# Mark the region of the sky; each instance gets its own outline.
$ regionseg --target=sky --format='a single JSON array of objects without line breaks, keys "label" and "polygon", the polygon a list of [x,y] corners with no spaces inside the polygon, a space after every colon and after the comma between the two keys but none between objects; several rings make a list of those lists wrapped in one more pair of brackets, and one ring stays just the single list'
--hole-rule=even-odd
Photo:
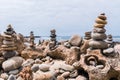
[{"label": "sky", "polygon": [[106,34],[110,34],[120,36],[120,27],[119,29],[120,21],[120,0],[0,0],[0,33],[2,33],[7,27],[7,25],[11,24],[16,32],[18,33],[22,33],[24,35],[29,35],[29,32],[33,30],[35,35],[45,36],[49,36],[50,34],[50,30],[52,29],[56,29],[56,34],[59,36],[70,36],[76,34],[83,36],[86,31],[92,31],[95,20],[99,14],[104,12],[106,14],[108,23],[105,28],[107,30]]}]

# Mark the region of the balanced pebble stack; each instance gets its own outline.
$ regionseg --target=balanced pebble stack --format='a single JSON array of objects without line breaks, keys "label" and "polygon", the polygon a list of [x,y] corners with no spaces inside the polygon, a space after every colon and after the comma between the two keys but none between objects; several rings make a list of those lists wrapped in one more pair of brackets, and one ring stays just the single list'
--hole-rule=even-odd
[{"label": "balanced pebble stack", "polygon": [[85,37],[83,38],[87,40],[91,39],[91,31],[87,32],[85,32]]},{"label": "balanced pebble stack", "polygon": [[113,39],[111,34],[107,35],[106,43],[107,42],[108,43],[108,47],[113,47]]},{"label": "balanced pebble stack", "polygon": [[107,19],[104,13],[102,13],[102,15],[101,13],[95,21],[96,22],[94,26],[94,28],[91,35],[92,39],[89,44],[89,46],[93,49],[106,49],[108,46],[108,44],[104,41],[107,37],[105,33],[106,32],[105,28],[104,28],[107,23],[106,19]]},{"label": "balanced pebble stack", "polygon": [[12,27],[11,26],[10,24],[8,27],[2,36],[3,36],[3,43],[1,47],[1,48],[3,52],[3,56],[6,58],[8,58],[12,57],[16,55],[16,51],[15,51],[17,48],[15,45],[13,36],[14,32]]}]

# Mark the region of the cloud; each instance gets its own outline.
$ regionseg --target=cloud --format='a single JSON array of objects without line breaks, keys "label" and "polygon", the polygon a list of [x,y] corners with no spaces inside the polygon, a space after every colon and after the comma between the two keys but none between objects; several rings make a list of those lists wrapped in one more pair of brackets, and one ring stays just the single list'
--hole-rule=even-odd
[{"label": "cloud", "polygon": [[[120,16],[119,18],[120,10],[119,12],[120,6],[119,7],[120,1],[118,0],[112,1],[114,0],[77,0],[0,0],[0,22],[1,30],[2,32],[9,23],[10,23],[14,26],[15,30],[22,33],[26,35],[29,34],[29,31],[34,30],[35,34],[48,35],[49,35],[49,30],[53,28],[54,28],[58,31],[59,35],[71,35],[75,33],[77,33],[83,35],[84,35],[84,32],[87,31],[92,30],[95,18],[102,12],[105,12],[108,17],[109,24],[107,25],[107,29],[111,29],[114,31],[116,30],[113,28],[119,28],[115,25],[119,25]],[[116,35],[118,35],[117,31],[113,33]],[[108,30],[108,32],[111,32],[111,30]]]}]

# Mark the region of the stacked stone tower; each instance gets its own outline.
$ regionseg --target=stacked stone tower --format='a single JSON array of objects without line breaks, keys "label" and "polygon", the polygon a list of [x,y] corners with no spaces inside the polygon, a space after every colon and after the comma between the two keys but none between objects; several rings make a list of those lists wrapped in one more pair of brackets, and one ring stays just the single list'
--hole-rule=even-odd
[{"label": "stacked stone tower", "polygon": [[113,39],[111,34],[107,35],[106,43],[107,42],[108,43],[108,47],[113,47]]},{"label": "stacked stone tower", "polygon": [[51,49],[54,49],[56,45],[57,41],[56,40],[56,31],[57,30],[53,29],[49,32],[51,32],[50,37],[50,41],[51,41],[49,45],[50,50]]},{"label": "stacked stone tower", "polygon": [[33,31],[31,31],[30,34],[30,47],[34,47],[35,43],[34,42],[35,39]]},{"label": "stacked stone tower", "polygon": [[15,56],[17,52],[15,51],[17,48],[15,45],[14,40],[15,42],[15,35],[14,37],[15,32],[11,26],[12,25],[8,25],[8,27],[5,32],[4,32],[2,36],[3,36],[3,43],[1,47],[2,51],[3,51],[3,55],[5,58],[9,58]]},{"label": "stacked stone tower", "polygon": [[108,44],[104,41],[107,37],[105,33],[106,32],[105,28],[104,28],[107,23],[106,18],[107,20],[107,18],[104,13],[103,13],[99,15],[95,21],[96,22],[94,26],[94,29],[93,29],[91,37],[92,37],[92,41],[90,41],[89,46],[93,49],[106,49],[108,46]]},{"label": "stacked stone tower", "polygon": [[84,39],[87,40],[91,39],[91,31],[87,32],[85,32],[85,34]]}]

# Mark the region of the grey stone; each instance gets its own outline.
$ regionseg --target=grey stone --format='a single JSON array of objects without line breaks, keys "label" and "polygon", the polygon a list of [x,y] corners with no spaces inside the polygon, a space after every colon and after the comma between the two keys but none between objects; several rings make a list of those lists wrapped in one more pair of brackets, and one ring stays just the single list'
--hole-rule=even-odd
[{"label": "grey stone", "polygon": [[15,75],[19,73],[19,70],[15,69],[17,70],[13,70],[8,73],[11,74]]},{"label": "grey stone", "polygon": [[15,76],[11,74],[8,79],[9,80],[16,80],[16,77]]},{"label": "grey stone", "polygon": [[1,54],[3,54],[4,58],[10,58],[16,55],[17,53],[14,51],[5,51]]},{"label": "grey stone", "polygon": [[105,33],[107,31],[103,28],[94,28],[93,31],[93,33]]},{"label": "grey stone", "polygon": [[3,62],[2,67],[4,70],[5,71],[9,71],[19,68],[22,64],[24,60],[22,57],[13,57]]},{"label": "grey stone", "polygon": [[39,64],[39,69],[44,72],[49,71],[50,65],[46,64],[41,64],[40,66]]},{"label": "grey stone", "polygon": [[35,72],[39,70],[39,64],[34,64],[31,68],[32,71]]},{"label": "grey stone", "polygon": [[104,49],[108,48],[108,44],[104,41],[90,41],[89,44],[89,46],[95,49]]},{"label": "grey stone", "polygon": [[91,37],[93,38],[91,39],[98,40],[105,40],[107,38],[106,34],[102,33],[92,33]]}]

